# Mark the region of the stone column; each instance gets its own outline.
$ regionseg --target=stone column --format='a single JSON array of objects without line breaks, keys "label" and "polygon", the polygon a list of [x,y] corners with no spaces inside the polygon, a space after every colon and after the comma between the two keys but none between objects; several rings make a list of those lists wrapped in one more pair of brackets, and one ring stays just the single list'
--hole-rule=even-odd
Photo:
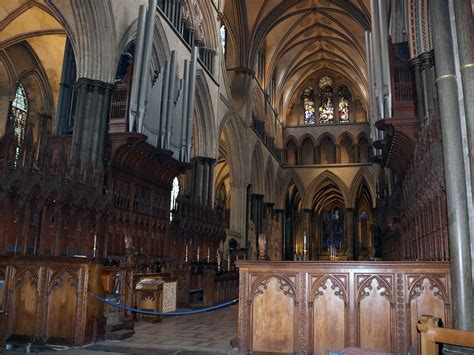
[{"label": "stone column", "polygon": [[74,85],[74,94],[75,100],[72,117],[74,125],[70,157],[73,163],[80,163],[81,166],[88,165],[95,167],[102,166],[102,155],[105,137],[105,132],[106,124],[109,112],[112,89],[113,85],[101,81],[82,78]]},{"label": "stone column", "polygon": [[421,63],[421,71],[423,90],[424,111],[424,115],[429,117],[429,112],[433,112],[434,106],[434,101],[436,97],[436,90],[434,68],[433,70],[434,62],[434,55],[433,51],[423,53],[419,56]]},{"label": "stone column", "polygon": [[360,154],[360,149],[359,144],[353,144],[352,148],[353,156],[350,158],[353,159],[349,162],[354,163],[361,163]]},{"label": "stone column", "polygon": [[279,260],[284,260],[284,237],[285,231],[284,233],[285,224],[284,226],[285,213],[284,209],[275,209],[277,222],[280,223],[280,228],[281,236],[280,234],[281,241],[279,251]]},{"label": "stone column", "polygon": [[247,231],[247,220],[246,222],[247,214],[247,183],[231,183],[230,220],[230,229],[238,233],[245,238]]},{"label": "stone column", "polygon": [[442,131],[442,139],[444,156],[447,206],[450,250],[454,328],[468,330],[474,330],[474,290],[472,286],[472,274],[470,249],[468,209],[466,196],[467,192],[464,167],[460,115],[458,101],[456,75],[449,14],[449,3],[445,0],[431,0],[429,8],[431,17],[432,33],[435,55],[437,85]]},{"label": "stone column", "polygon": [[313,163],[316,164],[320,164],[320,148],[321,147],[317,146],[315,147],[314,148]]},{"label": "stone column", "polygon": [[334,163],[339,164],[341,163],[341,146],[340,144],[336,144],[335,147],[335,159]]},{"label": "stone column", "polygon": [[[306,234],[306,260],[310,260],[310,256],[311,258],[310,252],[312,248],[312,244],[311,225],[311,214],[312,210],[310,209],[303,209],[304,214],[303,217],[303,236],[305,232]],[[303,242],[303,248],[304,246],[304,238],[302,242]]]},{"label": "stone column", "polygon": [[[461,74],[462,86],[464,101],[469,149],[470,152],[474,152],[474,63],[474,43],[473,45],[474,26],[470,0],[453,0],[456,29],[459,59],[459,63]],[[474,177],[474,168],[473,159],[471,159],[470,170],[471,168],[471,179]],[[474,191],[474,180],[471,180],[472,185]],[[471,250],[471,256],[474,256],[474,250]],[[474,247],[473,243],[470,247]]]},{"label": "stone column", "polygon": [[424,117],[425,112],[424,105],[424,99],[423,95],[424,87],[422,80],[421,67],[421,62],[419,58],[413,58],[409,61],[413,69],[415,79],[417,112],[419,117]]},{"label": "stone column", "polygon": [[347,240],[347,260],[355,260],[355,249],[356,247],[354,241],[355,241],[354,232],[354,209],[352,208],[348,208],[347,207],[346,212]]}]

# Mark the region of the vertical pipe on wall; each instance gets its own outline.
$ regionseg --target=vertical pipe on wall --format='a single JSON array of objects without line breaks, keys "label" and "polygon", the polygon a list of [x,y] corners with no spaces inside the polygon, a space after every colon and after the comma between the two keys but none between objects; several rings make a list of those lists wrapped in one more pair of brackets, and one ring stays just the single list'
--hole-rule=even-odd
[{"label": "vertical pipe on wall", "polygon": [[378,10],[379,20],[380,41],[382,72],[382,77],[383,83],[382,90],[384,102],[384,116],[387,118],[392,116],[392,91],[391,82],[390,63],[388,45],[388,18],[386,4],[385,0],[379,0]]},{"label": "vertical pipe on wall", "polygon": [[146,21],[146,25],[144,41],[143,56],[141,72],[138,107],[138,129],[137,131],[141,133],[143,124],[143,120],[146,112],[146,102],[150,79],[150,67],[153,42],[153,37],[157,3],[157,0],[149,0],[149,6]]},{"label": "vertical pipe on wall", "polygon": [[174,106],[174,101],[176,92],[176,51],[173,50],[171,54],[170,73],[170,88],[168,93],[167,104],[168,105],[166,119],[166,141],[164,145],[164,149],[170,149],[171,129],[171,123],[174,117],[172,110]]},{"label": "vertical pipe on wall", "polygon": [[187,109],[187,119],[186,142],[186,154],[185,161],[189,161],[191,153],[191,142],[193,130],[194,118],[194,107],[195,95],[196,75],[198,52],[198,47],[194,47],[192,51],[191,61],[190,65],[189,76],[190,80],[189,85],[188,100],[189,100]]},{"label": "vertical pipe on wall", "polygon": [[179,143],[179,160],[183,162],[185,158],[186,140],[187,118],[188,95],[189,93],[189,65],[188,60],[184,60],[183,86],[182,84],[183,89],[182,94],[182,117],[177,117],[180,121],[181,129],[181,135]]},{"label": "vertical pipe on wall", "polygon": [[385,118],[384,102],[383,91],[382,93],[383,85],[383,73],[381,53],[381,49],[380,34],[379,29],[380,29],[378,13],[379,13],[377,0],[371,0],[371,4],[372,22],[372,43],[373,47],[371,52],[373,55],[373,61],[375,76],[375,96],[377,104],[377,113],[376,120]]},{"label": "vertical pipe on wall", "polygon": [[164,147],[166,136],[167,117],[168,107],[169,84],[170,78],[170,65],[169,61],[166,61],[165,66],[164,72],[163,87],[162,96],[161,98],[162,104],[160,116],[161,127],[160,128],[160,132],[159,149],[163,149]]},{"label": "vertical pipe on wall", "polygon": [[139,6],[139,15],[138,20],[137,37],[135,43],[135,54],[133,71],[132,78],[132,86],[130,96],[129,128],[129,131],[133,131],[134,129],[136,119],[138,116],[138,104],[140,81],[142,60],[143,58],[144,40],[146,20],[145,21],[146,13],[146,9],[144,5]]}]

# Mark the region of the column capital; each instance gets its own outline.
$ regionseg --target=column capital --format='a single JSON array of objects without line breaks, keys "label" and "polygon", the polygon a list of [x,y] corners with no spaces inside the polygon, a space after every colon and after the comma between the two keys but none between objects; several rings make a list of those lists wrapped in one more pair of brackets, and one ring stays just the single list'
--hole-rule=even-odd
[{"label": "column capital", "polygon": [[421,63],[422,69],[426,69],[432,67],[434,64],[434,52],[432,49],[431,51],[425,52],[420,54],[419,56]]}]

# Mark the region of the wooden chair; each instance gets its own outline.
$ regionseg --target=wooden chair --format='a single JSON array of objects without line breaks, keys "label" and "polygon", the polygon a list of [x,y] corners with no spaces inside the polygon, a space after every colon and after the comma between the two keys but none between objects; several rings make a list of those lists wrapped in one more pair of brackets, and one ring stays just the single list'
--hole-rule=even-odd
[{"label": "wooden chair", "polygon": [[439,327],[440,319],[429,315],[423,315],[420,319],[417,326],[418,331],[421,333],[421,355],[431,355],[439,353],[439,349],[438,344],[448,344],[463,347],[474,348],[474,332],[470,332],[456,329],[442,328]]}]

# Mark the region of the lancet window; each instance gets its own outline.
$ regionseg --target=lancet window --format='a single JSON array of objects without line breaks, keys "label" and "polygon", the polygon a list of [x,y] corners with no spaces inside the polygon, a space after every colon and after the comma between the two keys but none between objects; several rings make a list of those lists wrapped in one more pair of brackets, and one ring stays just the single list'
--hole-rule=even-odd
[{"label": "lancet window", "polygon": [[24,86],[20,83],[17,89],[14,100],[13,99],[11,110],[11,120],[13,120],[14,134],[17,141],[15,156],[15,160],[18,161],[20,153],[21,144],[22,144],[25,133],[27,117],[28,113],[28,101],[26,93]]},{"label": "lancet window", "polygon": [[351,97],[351,93],[346,85],[342,85],[339,87],[338,94],[338,110],[339,122],[342,123],[348,123],[350,120],[350,114],[349,110]]},{"label": "lancet window", "polygon": [[304,91],[303,95],[304,109],[304,123],[307,124],[314,124],[316,123],[315,118],[315,107],[314,96],[314,92],[312,87],[307,87]]},{"label": "lancet window", "polygon": [[179,194],[180,188],[179,181],[177,177],[175,177],[173,181],[171,193],[170,204],[170,212],[171,210],[170,217],[170,221],[172,221],[173,215],[173,211],[176,210],[177,206],[177,199]]},{"label": "lancet window", "polygon": [[333,93],[333,81],[329,76],[324,76],[320,79],[319,84],[319,123],[321,124],[334,123],[334,116]]},{"label": "lancet window", "polygon": [[227,38],[227,30],[224,24],[220,28],[220,39],[223,53],[225,54],[226,50]]}]

